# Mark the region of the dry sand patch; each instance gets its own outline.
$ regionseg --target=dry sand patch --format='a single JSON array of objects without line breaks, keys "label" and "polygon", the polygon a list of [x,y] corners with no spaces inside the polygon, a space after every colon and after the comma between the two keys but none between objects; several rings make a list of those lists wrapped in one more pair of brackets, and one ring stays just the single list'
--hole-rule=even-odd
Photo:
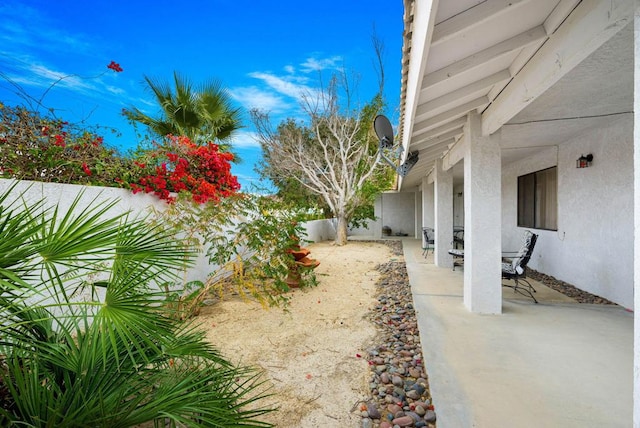
[{"label": "dry sand patch", "polygon": [[279,411],[262,418],[281,427],[357,426],[361,418],[357,411],[353,412],[354,405],[368,396],[368,380],[370,375],[366,355],[366,348],[376,336],[376,328],[366,317],[375,304],[376,283],[380,276],[376,266],[398,256],[393,256],[388,246],[379,243],[354,241],[343,247],[334,246],[331,242],[309,244],[310,257],[321,262],[316,270],[319,286],[309,289],[292,291],[290,303],[286,311],[280,308],[265,309],[257,303],[237,300],[226,300],[204,308],[197,321],[202,323],[212,344],[228,359],[235,363],[259,367],[264,371],[273,396],[267,400],[269,404],[279,407]]}]

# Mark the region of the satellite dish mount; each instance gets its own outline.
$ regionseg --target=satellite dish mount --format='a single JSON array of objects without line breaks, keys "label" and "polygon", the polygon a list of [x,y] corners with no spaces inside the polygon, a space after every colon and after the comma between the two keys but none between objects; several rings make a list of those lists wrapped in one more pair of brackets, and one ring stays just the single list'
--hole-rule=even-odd
[{"label": "satellite dish mount", "polygon": [[409,153],[404,163],[400,166],[396,166],[396,163],[389,159],[385,153],[385,151],[390,151],[395,152],[395,156],[400,157],[403,151],[403,147],[399,144],[394,149],[394,139],[392,126],[389,120],[383,115],[377,115],[374,120],[374,129],[379,141],[379,148],[382,159],[393,168],[402,177],[406,176],[411,168],[418,162],[418,152],[416,151]]}]

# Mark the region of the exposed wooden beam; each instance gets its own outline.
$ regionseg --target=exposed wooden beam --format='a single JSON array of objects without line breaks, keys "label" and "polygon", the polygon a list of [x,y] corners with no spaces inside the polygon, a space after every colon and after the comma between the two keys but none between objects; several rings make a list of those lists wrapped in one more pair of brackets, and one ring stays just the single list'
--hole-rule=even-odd
[{"label": "exposed wooden beam", "polygon": [[423,171],[430,170],[433,166],[434,160],[441,158],[448,149],[448,145],[456,140],[452,139],[446,141],[436,147],[423,150],[419,150],[419,161],[406,178],[413,177],[417,175],[424,176]]},{"label": "exposed wooden beam", "polygon": [[455,137],[449,137],[448,139],[440,141],[437,145],[426,147],[419,150],[419,154],[422,158],[435,157],[439,157],[448,149],[448,145],[455,142]]},{"label": "exposed wooden beam", "polygon": [[472,83],[426,103],[419,105],[416,111],[416,117],[425,115],[434,110],[442,109],[447,107],[451,108],[452,104],[456,104],[459,100],[481,91],[487,91],[482,95],[486,95],[491,87],[497,83],[510,79],[511,75],[508,69],[505,69],[486,77]]},{"label": "exposed wooden beam", "polygon": [[452,38],[474,26],[479,26],[494,16],[504,12],[516,5],[524,0],[486,0],[482,2],[436,25],[435,24],[432,40],[432,46]]},{"label": "exposed wooden beam", "polygon": [[580,2],[580,0],[561,0],[547,18],[543,24],[546,30],[548,35],[549,35],[555,32],[566,18]]},{"label": "exposed wooden beam", "polygon": [[[581,0],[561,0],[552,11],[543,24],[547,35],[554,33],[557,29]],[[546,39],[529,45],[522,49],[509,67],[511,74],[515,76],[528,63],[531,58],[546,41]],[[489,94],[489,99],[494,99],[505,87],[496,84]]]},{"label": "exposed wooden beam", "polygon": [[547,38],[546,29],[541,25],[513,37],[460,60],[450,65],[428,74],[424,77],[421,88],[423,90],[454,76],[470,70],[483,64],[519,49]]},{"label": "exposed wooden beam", "polygon": [[427,173],[433,165],[429,164],[427,165],[416,165],[404,179],[406,180],[406,183],[410,183],[414,181],[421,181],[422,177],[426,176]]},{"label": "exposed wooden beam", "polygon": [[459,138],[456,142],[444,156],[443,159],[443,169],[447,170],[451,168],[461,160],[464,158],[464,154],[467,148],[465,147],[467,139],[465,138]]},{"label": "exposed wooden beam", "polygon": [[433,167],[427,174],[426,176],[427,178],[427,183],[434,183],[435,179],[435,172]]},{"label": "exposed wooden beam", "polygon": [[633,19],[633,2],[622,0],[599,1],[595,0],[583,0],[557,30],[513,79],[487,109],[483,112],[482,135],[490,135],[516,115],[608,40]]},{"label": "exposed wooden beam", "polygon": [[470,111],[485,105],[489,103],[489,99],[485,96],[480,97],[475,99],[457,107],[415,124],[413,128],[419,130],[426,129],[431,129],[464,115]]},{"label": "exposed wooden beam", "polygon": [[410,147],[410,151],[416,150],[420,150],[435,146],[445,141],[447,141],[463,133],[462,127],[449,132],[433,138],[414,143]]},{"label": "exposed wooden beam", "polygon": [[406,178],[423,177],[426,173],[431,167],[433,165],[429,164],[425,164],[423,165],[416,165],[410,172]]},{"label": "exposed wooden beam", "polygon": [[417,130],[413,135],[413,139],[419,138],[430,138],[444,133],[463,126],[466,122],[466,117],[461,117],[454,120],[448,122],[438,127],[427,130]]}]

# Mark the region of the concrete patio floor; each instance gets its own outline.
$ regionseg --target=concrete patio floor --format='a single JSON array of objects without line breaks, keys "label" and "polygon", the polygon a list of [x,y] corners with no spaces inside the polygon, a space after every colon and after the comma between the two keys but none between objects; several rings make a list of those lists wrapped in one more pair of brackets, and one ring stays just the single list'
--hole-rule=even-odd
[{"label": "concrete patio floor", "polygon": [[403,239],[403,248],[417,315],[426,368],[440,428],[602,427],[632,427],[633,397],[633,314],[618,306],[581,304],[538,283],[534,284],[540,304],[503,287],[503,315],[480,315],[469,312],[463,304],[463,271],[436,267],[431,258],[423,258],[420,240]]}]

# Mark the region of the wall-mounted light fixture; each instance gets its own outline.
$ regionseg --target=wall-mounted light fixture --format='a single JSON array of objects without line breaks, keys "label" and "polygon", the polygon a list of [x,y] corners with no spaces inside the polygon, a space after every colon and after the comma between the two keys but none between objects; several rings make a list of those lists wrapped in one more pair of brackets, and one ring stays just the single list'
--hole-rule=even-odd
[{"label": "wall-mounted light fixture", "polygon": [[591,154],[587,154],[589,155],[582,155],[577,159],[576,163],[576,167],[579,168],[588,168],[593,160],[593,155]]}]

